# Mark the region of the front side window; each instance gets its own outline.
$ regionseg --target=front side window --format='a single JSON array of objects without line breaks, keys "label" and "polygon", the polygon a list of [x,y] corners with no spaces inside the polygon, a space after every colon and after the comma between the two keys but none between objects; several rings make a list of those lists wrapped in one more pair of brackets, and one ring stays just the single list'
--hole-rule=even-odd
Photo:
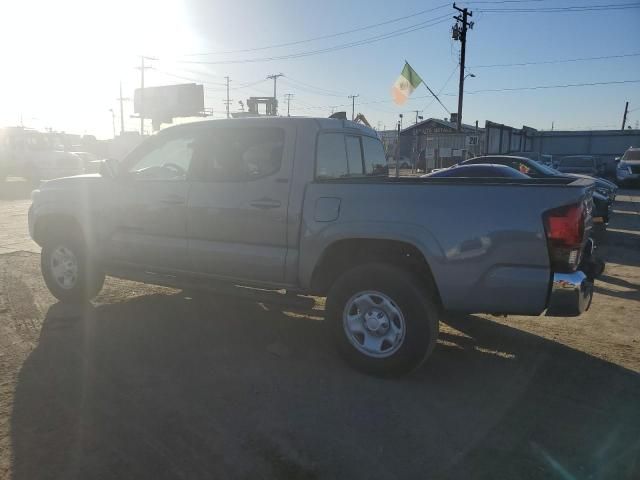
[{"label": "front side window", "polygon": [[159,137],[155,137],[150,144],[133,163],[127,170],[128,175],[137,180],[186,180],[193,156],[195,140],[192,134],[168,139]]},{"label": "front side window", "polygon": [[219,182],[237,182],[250,181],[269,176],[280,171],[284,151],[285,135],[283,129],[275,127],[237,127],[235,128],[216,128],[211,131],[204,142],[201,155],[204,166],[203,176],[200,180]]}]

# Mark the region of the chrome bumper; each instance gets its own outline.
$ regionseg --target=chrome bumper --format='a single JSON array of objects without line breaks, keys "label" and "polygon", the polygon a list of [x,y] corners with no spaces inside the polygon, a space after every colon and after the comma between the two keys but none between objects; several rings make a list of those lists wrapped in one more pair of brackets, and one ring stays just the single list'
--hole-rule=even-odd
[{"label": "chrome bumper", "polygon": [[546,315],[566,317],[580,315],[590,307],[593,294],[594,280],[604,271],[605,263],[594,255],[595,247],[594,241],[590,238],[586,244],[579,270],[571,273],[554,273],[552,283]]},{"label": "chrome bumper", "polygon": [[584,272],[579,270],[572,273],[555,273],[553,277],[552,287],[546,314],[548,316],[578,316],[588,309],[591,303],[593,292],[593,281],[589,279]]}]

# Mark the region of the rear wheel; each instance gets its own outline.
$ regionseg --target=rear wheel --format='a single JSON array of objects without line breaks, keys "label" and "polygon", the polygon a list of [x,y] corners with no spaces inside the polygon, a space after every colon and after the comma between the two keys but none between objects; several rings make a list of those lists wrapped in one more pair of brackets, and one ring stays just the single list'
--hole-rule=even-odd
[{"label": "rear wheel", "polygon": [[88,256],[85,244],[80,235],[73,235],[72,231],[64,234],[60,233],[52,234],[45,240],[41,255],[41,268],[44,280],[51,293],[59,300],[65,302],[80,302],[88,300],[96,296],[103,286],[105,275]]},{"label": "rear wheel", "polygon": [[343,357],[355,368],[370,374],[384,376],[397,376],[413,371],[428,357],[435,345],[438,333],[438,308],[425,282],[415,274],[393,266],[382,264],[366,264],[352,269],[343,274],[332,287],[327,298],[327,318],[333,330],[338,348]]}]

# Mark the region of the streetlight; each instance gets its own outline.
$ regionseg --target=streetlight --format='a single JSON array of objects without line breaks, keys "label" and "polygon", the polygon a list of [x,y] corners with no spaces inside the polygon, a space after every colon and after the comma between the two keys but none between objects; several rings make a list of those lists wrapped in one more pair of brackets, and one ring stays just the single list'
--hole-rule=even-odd
[{"label": "streetlight", "polygon": [[469,73],[463,78],[465,79],[469,77],[474,78],[476,77],[475,74],[471,73]]}]

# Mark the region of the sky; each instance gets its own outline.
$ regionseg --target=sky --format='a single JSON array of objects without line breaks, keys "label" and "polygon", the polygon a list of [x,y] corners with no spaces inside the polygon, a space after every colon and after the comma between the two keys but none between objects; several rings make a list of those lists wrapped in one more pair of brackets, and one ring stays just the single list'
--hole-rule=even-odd
[{"label": "sky", "polygon": [[[119,131],[119,81],[125,97],[132,97],[140,81],[140,54],[154,58],[145,74],[146,86],[196,82],[205,84],[205,107],[213,111],[213,118],[224,118],[225,76],[231,77],[232,112],[250,96],[272,95],[274,83],[265,76],[282,72],[276,87],[281,113],[286,113],[285,94],[291,93],[291,114],[326,117],[333,111],[351,111],[350,95],[357,95],[355,111],[365,115],[374,128],[393,128],[402,113],[404,126],[415,121],[416,109],[424,117],[448,118],[448,112],[434,100],[428,90],[421,85],[406,104],[396,107],[389,91],[407,60],[452,113],[457,110],[458,63],[460,44],[451,39],[453,5],[439,0],[324,0],[320,2],[284,0],[239,0],[232,2],[217,0],[23,0],[3,3],[0,9],[0,42],[3,46],[0,82],[0,126],[18,125],[105,137],[112,137],[112,111]],[[471,124],[488,120],[518,127],[524,125],[540,129],[619,129],[626,100],[630,102],[629,125],[640,121],[640,8],[611,8],[611,4],[640,6],[637,0],[506,0],[457,2],[473,11],[474,28],[468,34],[466,64],[470,75],[465,84],[463,121]],[[130,101],[124,101],[126,130],[139,129]],[[606,82],[607,84],[525,90],[521,88]],[[573,7],[573,11],[539,12],[549,8]],[[583,6],[610,6],[593,11],[578,10]],[[542,63],[593,57],[605,58],[568,62]],[[297,58],[273,59],[299,54]],[[358,42],[364,44],[337,49]]]}]

